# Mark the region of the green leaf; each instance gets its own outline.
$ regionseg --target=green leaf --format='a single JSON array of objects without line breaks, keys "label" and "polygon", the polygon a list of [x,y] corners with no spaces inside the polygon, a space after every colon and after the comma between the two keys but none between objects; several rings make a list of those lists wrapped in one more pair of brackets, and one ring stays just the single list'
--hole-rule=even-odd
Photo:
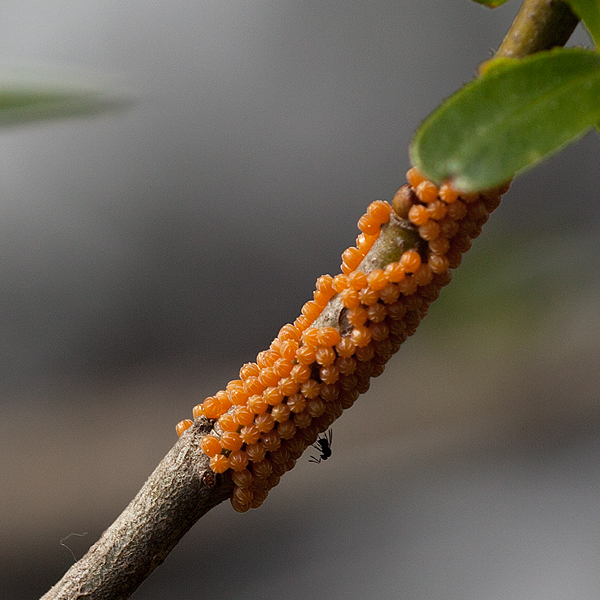
[{"label": "green leaf", "polygon": [[480,64],[478,68],[478,71],[480,75],[488,74],[498,69],[501,70],[509,66],[509,68],[519,60],[519,59],[511,57],[501,57],[494,57]]},{"label": "green leaf", "polygon": [[600,122],[600,53],[577,48],[559,49],[541,52],[517,61],[502,61],[448,99],[422,123],[412,140],[410,151],[412,163],[434,182],[449,180],[459,189],[466,192],[496,187],[510,179],[518,172],[526,170],[581,136],[589,129]]},{"label": "green leaf", "polygon": [[495,8],[503,4],[509,0],[473,0],[476,2],[487,6],[491,8]]},{"label": "green leaf", "polygon": [[566,0],[567,3],[573,11],[584,23],[591,35],[597,48],[600,48],[600,0]]}]

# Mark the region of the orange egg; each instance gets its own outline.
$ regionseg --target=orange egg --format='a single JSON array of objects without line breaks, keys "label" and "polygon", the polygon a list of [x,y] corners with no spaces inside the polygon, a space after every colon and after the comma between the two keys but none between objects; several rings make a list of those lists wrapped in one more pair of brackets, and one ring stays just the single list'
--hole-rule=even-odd
[{"label": "orange egg", "polygon": [[214,419],[220,417],[223,412],[221,405],[221,402],[214,397],[207,397],[202,404],[202,411],[205,417],[209,419]]},{"label": "orange egg", "polygon": [[352,357],[345,357],[339,356],[335,364],[341,374],[345,375],[352,375],[356,368],[356,360]]},{"label": "orange egg", "polygon": [[293,360],[299,347],[298,341],[294,340],[286,340],[281,343],[280,350],[281,356],[286,359]]},{"label": "orange egg", "polygon": [[339,377],[339,370],[334,364],[327,366],[321,367],[319,374],[321,381],[326,384],[333,384],[338,381]]},{"label": "orange egg", "polygon": [[292,420],[288,420],[279,424],[277,430],[281,438],[287,440],[292,439],[296,433],[297,428]]},{"label": "orange egg", "polygon": [[440,200],[435,200],[427,204],[427,211],[432,219],[438,221],[444,218],[447,212],[447,208],[444,202]]},{"label": "orange egg", "polygon": [[304,396],[300,393],[296,393],[288,398],[286,404],[291,411],[295,413],[299,413],[305,410],[306,404],[306,400]]},{"label": "orange egg", "polygon": [[346,288],[341,292],[340,296],[343,306],[350,309],[358,307],[360,304],[359,292],[355,289],[351,288]]},{"label": "orange egg", "polygon": [[248,486],[236,486],[233,493],[233,499],[237,501],[246,506],[249,506],[253,498],[253,490]]},{"label": "orange egg", "polygon": [[458,200],[453,203],[449,205],[448,204],[447,215],[450,219],[457,220],[461,220],[466,216],[467,212],[467,208],[464,202]]},{"label": "orange egg", "polygon": [[367,215],[374,221],[381,224],[387,223],[390,219],[391,208],[390,204],[384,201],[378,200],[373,202],[368,206],[367,211]]},{"label": "orange egg", "polygon": [[363,288],[367,285],[367,274],[361,271],[354,271],[348,275],[347,279],[349,287],[357,291]]},{"label": "orange egg", "polygon": [[270,413],[261,413],[255,417],[254,423],[259,430],[263,433],[265,433],[273,429],[275,423],[274,419]]},{"label": "orange egg", "polygon": [[357,327],[364,325],[368,318],[367,309],[363,306],[359,305],[359,306],[348,311],[346,317],[348,321],[352,326]]},{"label": "orange egg", "polygon": [[404,296],[408,296],[414,294],[417,289],[417,284],[413,277],[409,276],[402,281],[397,284],[400,291]]},{"label": "orange egg", "polygon": [[420,201],[425,203],[429,203],[435,201],[438,195],[438,188],[432,182],[424,180],[415,188],[415,192]]},{"label": "orange egg", "polygon": [[313,299],[316,305],[322,310],[326,306],[330,299],[331,299],[332,295],[316,290],[313,293]]},{"label": "orange egg", "polygon": [[442,256],[447,252],[450,247],[450,243],[448,238],[444,237],[440,235],[440,236],[433,240],[429,241],[429,251],[434,254]]},{"label": "orange egg", "polygon": [[252,396],[248,399],[247,408],[255,414],[260,414],[265,412],[269,406],[267,401],[262,394]]},{"label": "orange egg", "polygon": [[303,383],[309,379],[311,375],[311,370],[310,366],[301,364],[296,364],[292,369],[290,375],[293,380],[299,383]]},{"label": "orange egg", "polygon": [[318,345],[318,329],[314,327],[310,327],[302,333],[302,340],[303,344],[315,347]]},{"label": "orange egg", "polygon": [[256,363],[245,363],[240,370],[240,379],[244,380],[250,377],[255,377],[259,375],[260,369]]},{"label": "orange egg", "polygon": [[224,413],[226,414],[220,416],[218,420],[218,424],[222,431],[231,431],[229,432],[237,431],[239,427],[240,427],[233,414],[229,413]]},{"label": "orange egg", "polygon": [[338,355],[342,357],[349,357],[353,355],[355,350],[356,345],[355,344],[350,337],[343,337],[336,346],[336,350]]},{"label": "orange egg", "polygon": [[235,511],[239,513],[244,513],[248,511],[253,505],[253,503],[246,504],[240,501],[236,498],[232,496],[230,499],[231,504]]},{"label": "orange egg", "polygon": [[248,392],[244,389],[243,385],[237,385],[228,392],[231,403],[238,406],[246,404],[248,397]]},{"label": "orange egg", "polygon": [[322,346],[327,347],[335,346],[340,340],[340,336],[339,331],[332,327],[324,327],[317,330],[317,338],[318,344]]},{"label": "orange egg", "polygon": [[259,441],[261,433],[259,429],[253,424],[243,426],[240,431],[240,436],[242,440],[245,444],[250,445],[257,443]]},{"label": "orange egg", "polygon": [[342,261],[346,264],[348,271],[344,270],[346,274],[355,270],[363,259],[363,255],[356,247],[350,247],[342,253]]},{"label": "orange egg", "polygon": [[358,390],[354,389],[351,391],[346,392],[341,396],[340,400],[343,408],[346,409],[352,407],[359,394]]},{"label": "orange egg", "polygon": [[269,458],[274,465],[284,465],[290,458],[290,453],[288,449],[282,444],[278,450],[274,451],[269,454]]},{"label": "orange egg", "polygon": [[356,246],[363,256],[367,254],[370,250],[377,239],[379,235],[369,235],[362,233],[356,238]]},{"label": "orange egg", "polygon": [[378,291],[382,289],[387,285],[388,281],[386,275],[382,269],[374,269],[367,275],[368,284],[373,290]]},{"label": "orange egg", "polygon": [[307,406],[307,411],[310,416],[314,418],[319,417],[325,412],[326,406],[324,401],[320,398],[316,397],[308,401]]},{"label": "orange egg", "polygon": [[397,301],[400,294],[400,289],[399,291],[398,286],[393,283],[389,283],[386,287],[379,292],[379,299],[385,304],[391,304]]},{"label": "orange egg", "polygon": [[261,439],[261,443],[265,449],[269,452],[273,452],[279,448],[281,443],[281,439],[280,435],[277,430],[272,429],[262,435]]},{"label": "orange egg", "polygon": [[415,204],[409,209],[408,216],[409,220],[414,224],[418,226],[423,225],[429,221],[430,215],[425,206],[419,204]]},{"label": "orange egg", "polygon": [[365,346],[369,344],[371,340],[371,333],[367,327],[362,326],[360,327],[355,327],[351,334],[351,338],[357,347],[361,347]]},{"label": "orange egg", "polygon": [[269,349],[277,353],[278,356],[280,356],[280,351],[281,341],[279,338],[275,338],[271,343],[269,347]]},{"label": "orange egg", "polygon": [[459,192],[454,189],[450,184],[445,183],[440,186],[439,193],[440,198],[446,203],[450,204],[458,200],[459,196]]},{"label": "orange egg", "polygon": [[[374,348],[370,343],[369,345],[365,345],[357,348],[355,355],[356,359],[362,363],[367,363],[373,359],[374,353]],[[370,339],[372,339],[372,335],[369,327],[369,331]],[[365,393],[362,390],[361,393]],[[366,391],[367,387],[364,391]]]},{"label": "orange egg", "polygon": [[307,411],[303,411],[294,415],[293,419],[294,423],[298,428],[302,429],[306,428],[310,426],[312,422],[312,418]]},{"label": "orange egg", "polygon": [[262,351],[258,353],[257,357],[256,362],[261,369],[262,370],[267,367],[271,367],[274,364],[278,357],[278,353],[271,350],[265,350],[267,351]]},{"label": "orange egg", "polygon": [[279,388],[279,386],[275,387],[268,387],[263,393],[263,398],[272,406],[276,406],[283,402],[283,392]]},{"label": "orange egg", "polygon": [[316,282],[316,287],[317,291],[321,291],[321,292],[329,294],[334,295],[333,282],[333,277],[327,274],[319,277]]},{"label": "orange egg", "polygon": [[254,463],[262,461],[266,455],[266,451],[260,442],[257,442],[246,446],[245,451],[250,461]]},{"label": "orange egg", "polygon": [[266,386],[260,382],[259,378],[253,376],[247,378],[244,383],[244,391],[250,396],[262,393]]},{"label": "orange egg", "polygon": [[317,363],[322,366],[327,366],[333,364],[336,358],[336,353],[333,348],[329,347],[321,347],[316,350],[315,358]]},{"label": "orange egg", "polygon": [[200,444],[203,451],[207,456],[211,457],[215,456],[221,452],[222,446],[219,438],[213,435],[207,435],[202,438]]},{"label": "orange egg", "polygon": [[253,463],[252,468],[252,474],[257,478],[261,479],[265,479],[271,475],[273,468],[273,466],[270,460],[265,459],[258,462]]},{"label": "orange egg", "polygon": [[176,429],[177,434],[179,437],[188,429],[193,425],[193,421],[189,419],[186,419],[181,421],[177,424]]},{"label": "orange egg", "polygon": [[359,293],[359,299],[361,304],[368,306],[376,303],[379,299],[379,290],[372,289],[370,286],[362,289]]},{"label": "orange egg", "polygon": [[[332,383],[328,383],[323,380],[319,396],[326,402],[329,403],[334,401],[338,398],[339,394],[339,387],[336,382]],[[324,367],[320,370],[322,371],[325,369],[331,370],[332,373],[336,371],[338,372],[338,380],[339,378],[339,370],[337,366],[334,365],[329,367]]]},{"label": "orange egg", "polygon": [[405,276],[405,271],[403,266],[398,262],[388,264],[385,268],[385,275],[389,282],[396,283],[402,280]]},{"label": "orange egg", "polygon": [[316,381],[312,379],[309,379],[301,385],[300,393],[306,398],[310,399],[314,398],[319,395],[320,389],[320,384]]},{"label": "orange egg", "polygon": [[229,455],[229,465],[232,470],[236,471],[240,471],[246,468],[248,464],[249,460],[245,452],[240,450],[234,451]]},{"label": "orange egg", "polygon": [[380,322],[378,323],[374,323],[370,325],[369,330],[371,333],[372,339],[376,341],[381,341],[386,339],[389,335],[389,326],[385,323]]},{"label": "orange egg", "polygon": [[216,473],[223,473],[229,469],[229,461],[227,457],[222,454],[219,454],[212,457],[211,458],[209,463],[212,470]]},{"label": "orange egg", "polygon": [[435,240],[440,234],[440,226],[435,220],[431,220],[426,223],[418,228],[419,236],[423,239],[427,241]]},{"label": "orange egg", "polygon": [[357,225],[360,230],[367,235],[375,235],[379,233],[381,224],[373,219],[370,215],[366,214],[359,219]]},{"label": "orange egg", "polygon": [[215,394],[215,398],[217,399],[220,405],[221,409],[221,414],[222,414],[231,408],[232,404],[230,397],[228,392],[221,390]]},{"label": "orange egg", "polygon": [[417,188],[421,182],[426,181],[426,177],[415,167],[411,167],[406,174],[406,178],[408,182],[413,188]]},{"label": "orange egg", "polygon": [[316,348],[311,345],[304,345],[298,349],[296,353],[296,358],[299,364],[309,365],[315,362],[316,356]]},{"label": "orange egg", "polygon": [[276,373],[272,367],[264,367],[261,371],[258,377],[259,382],[266,387],[274,386],[279,382],[280,376]]},{"label": "orange egg", "polygon": [[430,254],[428,258],[428,263],[434,273],[439,274],[444,272],[448,270],[449,266],[449,262],[447,257],[438,255]]},{"label": "orange egg", "polygon": [[349,286],[348,281],[348,277],[343,274],[338,274],[333,279],[332,285],[336,293],[340,293]]},{"label": "orange egg", "polygon": [[291,377],[287,377],[281,379],[278,384],[278,387],[284,396],[291,396],[297,393],[301,385]]},{"label": "orange egg", "polygon": [[277,337],[282,341],[286,341],[290,340],[299,341],[300,337],[300,333],[294,326],[290,324],[285,324],[280,330]]},{"label": "orange egg", "polygon": [[368,307],[366,310],[368,318],[371,322],[377,323],[382,321],[386,318],[387,314],[387,310],[383,304],[378,303]]},{"label": "orange egg", "polygon": [[300,315],[294,322],[293,326],[301,333],[308,327],[309,327],[312,322],[311,320],[307,319],[304,315]]},{"label": "orange egg", "polygon": [[440,223],[440,236],[447,238],[451,238],[459,232],[460,226],[458,222],[446,216]]},{"label": "orange egg", "polygon": [[426,285],[432,281],[433,272],[430,265],[426,263],[422,263],[413,275],[413,279],[417,285],[422,286]]},{"label": "orange egg", "polygon": [[405,272],[412,273],[417,270],[421,263],[421,258],[419,254],[416,250],[409,250],[403,253],[399,261]]},{"label": "orange egg", "polygon": [[253,410],[252,410],[246,406],[237,406],[233,411],[233,415],[236,422],[237,423],[242,426],[251,424],[253,422],[255,414]]},{"label": "orange egg", "polygon": [[271,411],[271,415],[274,419],[276,421],[280,423],[287,421],[290,417],[290,408],[285,404],[280,404],[273,407]]},{"label": "orange egg", "polygon": [[301,311],[303,315],[310,321],[314,321],[321,313],[322,309],[317,303],[313,301],[309,301],[304,304]]},{"label": "orange egg", "polygon": [[240,450],[243,444],[243,441],[240,436],[239,433],[231,431],[224,431],[220,438],[221,444],[224,449],[234,451]]},{"label": "orange egg", "polygon": [[249,487],[252,483],[253,479],[254,479],[252,474],[247,468],[242,470],[236,471],[232,474],[232,479],[235,485],[239,487]]}]

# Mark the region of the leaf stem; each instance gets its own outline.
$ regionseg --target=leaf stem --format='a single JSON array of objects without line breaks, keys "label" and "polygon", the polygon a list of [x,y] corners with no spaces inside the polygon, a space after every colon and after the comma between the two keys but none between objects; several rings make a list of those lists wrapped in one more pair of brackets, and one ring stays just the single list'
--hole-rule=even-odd
[{"label": "leaf stem", "polygon": [[560,0],[524,0],[520,10],[496,53],[495,57],[519,58],[558,46],[563,46],[568,40],[579,21],[578,17],[573,13],[568,5]]}]

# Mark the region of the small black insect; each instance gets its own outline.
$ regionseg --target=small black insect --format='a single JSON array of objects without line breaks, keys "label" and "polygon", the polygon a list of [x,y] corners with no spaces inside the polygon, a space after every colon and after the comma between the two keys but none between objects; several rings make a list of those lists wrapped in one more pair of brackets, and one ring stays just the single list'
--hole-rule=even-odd
[{"label": "small black insect", "polygon": [[309,462],[319,463],[323,460],[327,460],[332,454],[331,445],[333,433],[330,428],[323,436],[318,438],[312,446],[319,451],[320,455],[319,459],[313,456],[309,457]]}]

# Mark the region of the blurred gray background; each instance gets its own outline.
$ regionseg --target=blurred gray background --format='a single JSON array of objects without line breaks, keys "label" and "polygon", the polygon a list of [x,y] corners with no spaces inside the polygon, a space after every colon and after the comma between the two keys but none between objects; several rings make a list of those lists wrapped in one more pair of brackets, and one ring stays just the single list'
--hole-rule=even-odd
[{"label": "blurred gray background", "polygon": [[[17,600],[41,596],[122,511],[175,440],[175,422],[190,416],[192,406],[227,383],[309,300],[318,275],[338,272],[341,252],[355,240],[357,220],[372,199],[390,199],[405,177],[411,133],[439,102],[469,80],[500,42],[519,5],[511,3],[493,12],[467,0],[321,1],[154,1],[5,1],[0,8],[0,63],[12,73],[63,69],[122,89],[134,103],[130,109],[97,117],[15,127],[0,131],[0,405],[0,597]],[[364,397],[336,423],[332,459],[317,466],[301,460],[259,510],[239,516],[225,503],[202,520],[134,597],[196,599],[203,591],[223,600],[265,598],[404,598],[429,600],[597,598],[600,581],[600,375],[599,139],[592,133],[530,173],[519,178],[413,339],[409,340]],[[574,43],[588,44],[585,32],[578,30]]]}]

